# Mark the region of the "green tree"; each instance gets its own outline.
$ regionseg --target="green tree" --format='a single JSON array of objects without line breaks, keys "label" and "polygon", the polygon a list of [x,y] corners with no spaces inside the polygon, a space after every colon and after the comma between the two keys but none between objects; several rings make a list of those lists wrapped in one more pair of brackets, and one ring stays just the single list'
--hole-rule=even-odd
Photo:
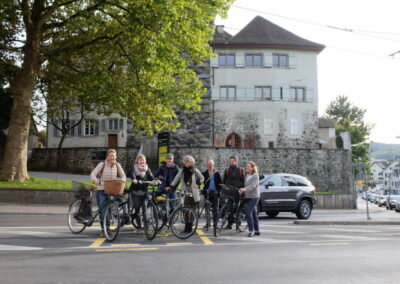
[{"label": "green tree", "polygon": [[38,82],[50,75],[51,70],[59,71],[64,68],[70,70],[53,84],[55,89],[75,84],[71,92],[87,101],[96,102],[98,113],[123,113],[132,118],[136,129],[141,129],[147,134],[164,128],[173,129],[177,127],[176,114],[177,110],[192,111],[199,110],[199,103],[205,91],[195,73],[193,66],[210,57],[211,51],[208,43],[211,39],[212,31],[210,24],[218,14],[223,16],[233,0],[46,0],[2,0],[0,4],[0,65],[9,75],[7,79],[13,99],[2,177],[11,180],[24,180],[28,178],[26,163],[27,157],[27,147],[32,99]]},{"label": "green tree", "polygon": [[369,159],[368,155],[369,143],[369,136],[374,125],[365,122],[365,117],[366,109],[359,108],[352,103],[347,96],[338,96],[329,104],[326,110],[326,116],[332,119],[336,122],[336,134],[338,135],[342,132],[349,131],[351,138],[351,145],[353,157],[353,162],[361,162],[368,163]]}]

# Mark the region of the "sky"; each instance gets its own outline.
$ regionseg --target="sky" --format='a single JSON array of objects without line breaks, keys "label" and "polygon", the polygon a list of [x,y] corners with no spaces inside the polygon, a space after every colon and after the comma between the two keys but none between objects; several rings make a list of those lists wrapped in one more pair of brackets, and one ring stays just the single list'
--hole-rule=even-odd
[{"label": "sky", "polygon": [[[226,19],[217,18],[216,23],[224,25],[227,32],[234,35],[255,17],[259,15],[292,32],[307,39],[327,46],[318,56],[318,75],[319,115],[323,114],[328,104],[339,95],[347,95],[354,104],[367,110],[366,121],[375,125],[369,139],[374,142],[393,143],[400,143],[396,136],[400,136],[400,90],[400,53],[392,57],[388,56],[400,50],[400,0],[337,0],[333,1],[309,0],[236,0],[230,9]],[[345,29],[353,31],[344,31],[339,29]]]}]

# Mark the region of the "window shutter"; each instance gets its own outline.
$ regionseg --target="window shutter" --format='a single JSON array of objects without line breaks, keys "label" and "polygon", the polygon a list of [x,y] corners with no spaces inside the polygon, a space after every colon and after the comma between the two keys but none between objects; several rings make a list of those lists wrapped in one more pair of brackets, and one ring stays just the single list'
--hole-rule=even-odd
[{"label": "window shutter", "polygon": [[263,67],[272,67],[273,62],[272,61],[272,53],[263,53]]},{"label": "window shutter", "polygon": [[253,87],[249,87],[247,88],[246,89],[246,99],[249,100],[255,100],[255,88]]},{"label": "window shutter", "polygon": [[79,124],[78,125],[78,131],[77,135],[80,136],[82,136],[82,125],[84,122],[84,120],[81,120],[83,121]]},{"label": "window shutter", "polygon": [[216,57],[210,58],[210,67],[218,67],[218,61],[219,59],[217,54]]},{"label": "window shutter", "polygon": [[289,101],[290,99],[290,88],[286,87],[284,87],[283,90],[282,95],[283,93],[282,99],[285,101]]},{"label": "window shutter", "polygon": [[73,127],[76,122],[75,120],[71,120],[70,123],[70,128],[69,133],[71,137],[75,135],[75,127]]},{"label": "window shutter", "polygon": [[214,100],[218,100],[220,99],[219,92],[219,87],[217,86],[212,86],[211,89],[211,99]]},{"label": "window shutter", "polygon": [[119,130],[123,130],[123,119],[120,119],[119,122]]},{"label": "window shutter", "polygon": [[246,88],[242,86],[238,86],[236,89],[236,100],[246,100]]},{"label": "window shutter", "polygon": [[99,127],[100,123],[99,120],[93,120],[93,121],[95,124],[94,135],[97,136],[99,135]]},{"label": "window shutter", "polygon": [[58,128],[57,130],[56,125],[58,125],[58,121],[56,120],[51,121],[53,122],[53,135],[54,137],[58,137]]},{"label": "window shutter", "polygon": [[237,53],[236,56],[235,60],[236,64],[236,67],[244,67],[245,65],[245,57],[244,53]]},{"label": "window shutter", "polygon": [[278,101],[279,99],[280,101],[280,87],[272,87],[272,100]]},{"label": "window shutter", "polygon": [[293,69],[297,67],[297,60],[296,56],[292,55],[290,55],[289,58],[289,68],[292,68]]},{"label": "window shutter", "polygon": [[106,129],[106,119],[102,119],[101,122],[101,131],[105,131]]},{"label": "window shutter", "polygon": [[306,91],[305,96],[307,97],[305,97],[307,102],[313,102],[314,100],[314,90],[310,88],[311,89],[307,88]]}]

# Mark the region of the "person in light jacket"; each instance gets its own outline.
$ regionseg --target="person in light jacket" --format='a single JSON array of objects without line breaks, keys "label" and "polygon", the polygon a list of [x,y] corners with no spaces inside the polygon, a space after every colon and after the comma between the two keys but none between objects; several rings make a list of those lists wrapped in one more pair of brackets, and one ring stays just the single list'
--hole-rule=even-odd
[{"label": "person in light jacket", "polygon": [[[170,188],[167,188],[167,190],[176,189],[181,183],[182,187],[181,190],[184,192],[191,192],[193,196],[186,196],[184,202],[184,206],[189,206],[196,210],[197,205],[200,200],[199,186],[198,183],[200,184],[204,182],[204,177],[198,169],[194,167],[195,161],[192,156],[187,155],[183,157],[184,168],[180,169],[178,173],[171,184]],[[193,227],[193,220],[188,220],[185,226],[185,232],[190,233]]]},{"label": "person in light jacket", "polygon": [[256,166],[254,162],[248,162],[246,166],[246,174],[244,188],[241,188],[239,191],[240,194],[245,194],[245,199],[244,210],[248,223],[249,232],[248,237],[252,237],[255,235],[260,235],[258,218],[257,211],[257,205],[260,198],[259,185],[259,180],[258,171]]},{"label": "person in light jacket", "polygon": [[[126,182],[126,176],[124,171],[121,165],[116,160],[117,156],[117,152],[113,149],[108,149],[106,159],[104,162],[100,162],[96,167],[91,173],[91,180],[97,187],[96,199],[98,205],[100,209],[107,199],[107,194],[104,193],[104,182],[107,180],[114,179],[118,178]],[[105,211],[105,206],[100,212],[100,223],[103,228],[103,219]]]}]

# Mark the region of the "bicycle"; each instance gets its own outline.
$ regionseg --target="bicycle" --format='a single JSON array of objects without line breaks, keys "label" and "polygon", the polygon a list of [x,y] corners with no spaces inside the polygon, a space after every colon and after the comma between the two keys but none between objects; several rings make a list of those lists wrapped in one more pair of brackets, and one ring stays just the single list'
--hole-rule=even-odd
[{"label": "bicycle", "polygon": [[[191,192],[181,192],[179,197],[173,199],[169,199],[167,195],[160,195],[164,198],[161,200],[157,200],[157,203],[159,215],[162,221],[162,225],[159,227],[159,232],[165,226],[176,237],[180,239],[186,239],[190,237],[194,234],[197,229],[198,225],[198,216],[196,210],[188,206],[184,205],[184,199],[188,197],[194,198]],[[170,201],[178,201],[177,206],[170,215],[169,204]],[[189,224],[192,226],[189,229]]]},{"label": "bicycle", "polygon": [[[203,212],[205,212],[204,213],[206,224],[205,228],[208,232],[211,222],[211,208],[210,195],[210,191],[208,190],[206,190],[204,195],[204,202],[203,206],[201,210],[198,214],[199,219],[200,218]],[[214,217],[213,215],[213,221],[215,216]],[[214,211],[212,214],[214,215]]]},{"label": "bicycle", "polygon": [[[119,220],[120,218],[118,208],[115,201],[115,196],[111,195],[107,195],[107,200],[102,204],[101,204],[97,210],[93,212],[91,209],[92,207],[92,203],[93,191],[96,187],[87,187],[83,184],[73,181],[73,188],[78,186],[78,190],[75,196],[77,198],[69,205],[68,218],[68,226],[71,232],[75,234],[79,234],[87,227],[91,227],[94,221],[101,211],[105,210],[103,221],[103,232],[107,240],[112,241],[117,237],[119,229]],[[85,218],[79,216],[83,212],[80,212],[81,204],[83,202],[87,202],[89,203],[85,206],[89,206],[90,210],[90,215]]]},{"label": "bicycle", "polygon": [[[153,240],[158,232],[158,210],[156,204],[154,200],[153,194],[149,194],[149,190],[148,189],[143,200],[137,208],[130,206],[131,202],[131,194],[129,194],[128,199],[123,202],[118,206],[123,212],[123,216],[127,216],[121,221],[121,227],[131,222],[133,226],[137,229],[140,227],[138,223],[136,223],[138,219],[143,222],[145,235],[148,240]],[[155,181],[138,181],[139,184],[147,184],[152,186],[154,192],[154,187],[159,184]]]},{"label": "bicycle", "polygon": [[[231,186],[226,185],[222,185],[221,192],[221,207],[219,210],[218,217],[214,229],[214,236],[218,237],[227,223],[229,216],[233,215],[233,220],[236,227],[236,232],[244,232],[247,228],[247,219],[244,213],[243,208],[245,201],[240,198],[239,189]],[[237,205],[235,207],[235,200],[239,200]]]}]

